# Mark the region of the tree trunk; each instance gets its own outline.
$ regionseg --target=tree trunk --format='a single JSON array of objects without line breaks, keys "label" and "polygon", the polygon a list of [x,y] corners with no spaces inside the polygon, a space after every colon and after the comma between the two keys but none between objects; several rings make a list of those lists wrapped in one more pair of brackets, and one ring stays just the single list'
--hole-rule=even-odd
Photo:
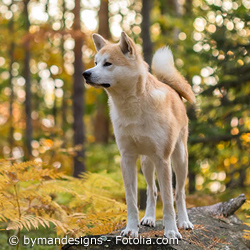
[{"label": "tree trunk", "polygon": [[[58,114],[57,109],[57,98],[55,94],[56,92],[57,87],[55,85],[54,88],[54,99],[53,110],[52,114],[53,113],[54,121],[54,125],[55,129],[57,125],[57,112]],[[53,136],[55,136],[55,130],[53,133]]]},{"label": "tree trunk", "polygon": [[95,142],[100,143],[106,144],[108,143],[109,135],[109,119],[107,109],[108,109],[107,104],[107,98],[106,93],[102,92],[100,95],[101,98],[98,98],[97,103],[97,107],[96,114],[94,122],[94,132]]},{"label": "tree trunk", "polygon": [[[95,142],[100,143],[106,144],[108,143],[109,135],[109,120],[108,113],[107,100],[107,96],[105,92],[103,91],[97,100],[97,104],[96,115],[94,119],[94,132]],[[108,0],[102,0],[100,4],[100,8],[98,13],[99,21],[99,26],[98,33],[104,37],[108,40],[112,37],[111,36],[109,26],[109,12],[108,7],[109,3]]]},{"label": "tree trunk", "polygon": [[245,188],[245,184],[247,173],[246,174],[246,170],[247,169],[243,168],[239,170],[239,175],[240,173],[238,181],[238,186],[241,188]]},{"label": "tree trunk", "polygon": [[62,0],[62,18],[61,22],[62,26],[61,31],[62,29],[62,37],[60,47],[62,71],[62,76],[61,76],[64,81],[63,90],[62,102],[61,107],[61,121],[62,137],[63,143],[62,147],[66,147],[65,132],[67,128],[67,118],[66,120],[67,114],[67,97],[66,99],[67,88],[66,86],[67,82],[64,78],[65,71],[64,62],[64,56],[65,52],[64,45],[65,40],[64,35],[65,28],[66,26],[65,21],[65,17],[66,9],[65,0]]},{"label": "tree trunk", "polygon": [[[32,126],[31,110],[32,110],[31,103],[32,93],[31,95],[31,90],[30,69],[29,65],[30,61],[30,41],[28,36],[26,37],[28,37],[24,42],[25,55],[24,58],[24,73],[23,73],[25,81],[25,88],[26,96],[25,103],[26,123],[26,140],[25,138],[27,150],[27,158],[31,158],[32,154],[32,148],[31,146],[33,129]],[[25,28],[28,35],[29,32],[30,24],[28,12],[28,8],[29,0],[24,0],[24,16],[26,25]]]},{"label": "tree trunk", "polygon": [[192,0],[186,0],[185,3],[185,10],[187,15],[191,15],[193,13],[192,8]]},{"label": "tree trunk", "polygon": [[160,0],[159,2],[159,6],[161,15],[165,15],[167,13],[168,9],[168,4],[166,0]]},{"label": "tree trunk", "polygon": [[[189,168],[188,175],[189,184],[188,187],[189,194],[193,194],[196,190],[195,183],[196,179],[194,178],[196,178],[196,174],[194,170],[192,169],[194,168]],[[189,165],[190,167],[190,163],[193,161],[189,161]]]},{"label": "tree trunk", "polygon": [[147,65],[151,65],[152,55],[153,45],[150,36],[150,24],[151,26],[150,18],[150,14],[152,6],[152,1],[148,0],[143,0],[142,3],[142,11],[141,13],[143,18],[142,21],[141,26],[142,30],[141,34],[143,42],[143,52],[145,61],[149,64]]},{"label": "tree trunk", "polygon": [[108,9],[109,5],[109,1],[107,0],[101,0],[99,12],[98,11],[99,25],[98,32],[102,37],[103,35],[106,39],[110,39],[111,37],[111,35],[109,27],[109,11]]},{"label": "tree trunk", "polygon": [[[250,241],[243,238],[244,230],[250,230],[250,228],[235,216],[234,212],[245,202],[246,198],[243,194],[231,200],[230,201],[216,204],[211,206],[200,207],[188,209],[188,213],[190,220],[194,225],[194,230],[187,230],[181,229],[179,230],[182,236],[182,240],[167,241],[167,239],[163,236],[164,232],[162,220],[157,220],[154,228],[142,226],[139,229],[139,238],[134,240],[131,237],[130,239],[119,236],[121,230],[118,230],[106,235],[87,236],[79,239],[79,241],[83,244],[73,245],[68,244],[62,247],[62,250],[81,250],[86,249],[97,250],[106,248],[116,250],[120,249],[133,250],[135,249],[140,250],[154,250],[156,249],[163,250],[167,249],[172,250],[190,250],[225,249],[238,249],[247,250],[250,246]],[[89,244],[89,246],[83,243],[92,241],[95,238],[103,241],[102,244]]]},{"label": "tree trunk", "polygon": [[[189,154],[189,158],[188,175],[189,182],[188,185],[188,189],[190,194],[195,192],[196,190],[195,184],[197,171],[196,157],[191,151]],[[189,132],[191,135],[194,131],[195,134],[195,127],[194,127],[197,122],[197,117],[194,106],[190,105],[188,105],[187,108],[187,112],[188,118],[193,122],[190,122],[189,127]],[[193,143],[189,140],[190,145],[193,146],[194,143]],[[188,79],[187,79],[188,81],[190,80]]]},{"label": "tree trunk", "polygon": [[83,70],[82,54],[83,40],[83,35],[81,31],[80,10],[81,9],[80,4],[80,0],[75,0],[75,6],[73,10],[74,18],[75,16],[73,27],[73,34],[75,41],[74,53],[75,59],[74,64],[73,87],[73,112],[74,120],[73,124],[74,134],[74,146],[79,146],[76,151],[76,154],[74,158],[74,169],[73,176],[78,178],[80,174],[85,171],[84,158],[84,142],[85,138],[84,133],[85,132],[84,127],[83,119],[84,109],[84,86],[82,74]]},{"label": "tree trunk", "polygon": [[[179,1],[175,0],[177,1],[174,1],[174,5],[175,13],[176,18],[180,18],[181,16],[180,5]],[[178,39],[179,41],[178,37],[179,33],[180,33],[180,29],[175,27],[174,26],[173,36],[174,40],[174,44],[177,49]]]},{"label": "tree trunk", "polygon": [[[153,46],[150,35],[150,27],[151,23],[150,19],[150,15],[152,7],[152,1],[150,0],[142,0],[142,8],[141,13],[142,17],[141,30],[141,36],[143,43],[142,42],[144,59],[146,61],[149,66],[150,70],[152,57]],[[144,209],[146,206],[146,190],[145,188],[143,189],[139,189],[139,203],[140,209]],[[141,169],[140,172],[142,173]]]},{"label": "tree trunk", "polygon": [[[14,144],[14,140],[13,135],[14,131],[13,120],[13,110],[14,94],[12,81],[13,77],[12,70],[12,66],[14,62],[14,54],[15,44],[13,38],[11,38],[11,41],[9,49],[9,61],[10,59],[9,66],[9,84],[10,90],[9,109],[9,120],[10,124],[9,135],[9,145],[11,152],[11,158],[12,156],[12,151]],[[14,12],[12,12],[13,15],[9,22],[8,26],[9,30],[9,34],[14,34]],[[9,6],[9,10],[10,10],[13,3],[13,0]]]},{"label": "tree trunk", "polygon": [[[180,5],[180,3],[176,0],[167,0],[169,1],[164,0],[160,0],[160,12],[163,16],[167,14],[177,18],[181,16]],[[174,46],[177,47],[176,45],[178,41],[179,29],[174,26],[172,33],[174,42]],[[161,26],[163,36],[169,36],[169,31],[166,27],[166,24]]]}]

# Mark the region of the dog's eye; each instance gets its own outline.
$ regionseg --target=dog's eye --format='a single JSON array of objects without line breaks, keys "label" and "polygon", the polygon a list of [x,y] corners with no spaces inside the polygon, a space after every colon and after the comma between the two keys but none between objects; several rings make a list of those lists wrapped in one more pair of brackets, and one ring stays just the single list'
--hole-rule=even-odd
[{"label": "dog's eye", "polygon": [[106,67],[113,65],[111,64],[113,63],[105,62],[103,66]]}]

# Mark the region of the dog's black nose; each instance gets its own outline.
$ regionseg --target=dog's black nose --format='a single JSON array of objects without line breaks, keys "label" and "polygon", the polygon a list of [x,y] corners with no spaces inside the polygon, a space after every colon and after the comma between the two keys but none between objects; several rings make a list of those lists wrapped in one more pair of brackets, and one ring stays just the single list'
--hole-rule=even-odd
[{"label": "dog's black nose", "polygon": [[82,72],[84,73],[82,74],[85,79],[87,79],[91,76],[91,72],[87,71],[84,71],[86,72]]}]

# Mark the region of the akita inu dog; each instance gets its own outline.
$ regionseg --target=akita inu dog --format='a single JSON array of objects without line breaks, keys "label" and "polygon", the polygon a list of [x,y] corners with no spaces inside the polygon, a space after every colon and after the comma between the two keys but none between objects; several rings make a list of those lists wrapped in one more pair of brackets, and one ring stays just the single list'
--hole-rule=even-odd
[{"label": "akita inu dog", "polygon": [[172,189],[172,180],[171,163],[176,176],[176,203],[178,215],[178,227],[186,229],[193,229],[193,225],[189,220],[185,203],[185,192],[184,187],[188,169],[188,153],[187,149],[188,127],[188,120],[182,98],[183,97],[192,103],[196,102],[191,87],[175,68],[172,53],[168,47],[161,48],[154,54],[152,67],[155,77],[148,72],[148,65],[144,62],[133,41],[122,31],[120,42],[116,44],[112,44],[97,34],[92,35],[97,52],[95,59],[95,67],[85,71],[83,75],[87,83],[95,87],[104,87],[109,97],[110,114],[117,143],[121,156],[121,168],[125,187],[127,208],[127,225],[120,235],[138,237],[139,223],[137,200],[137,173],[136,162],[140,154],[142,170],[147,183],[147,203],[145,215],[141,221],[141,225],[150,226],[155,226],[155,214],[157,195],[157,189],[155,183],[155,168],[159,184],[163,205],[163,211],[164,235],[169,238],[182,238],[177,228],[175,214]]}]

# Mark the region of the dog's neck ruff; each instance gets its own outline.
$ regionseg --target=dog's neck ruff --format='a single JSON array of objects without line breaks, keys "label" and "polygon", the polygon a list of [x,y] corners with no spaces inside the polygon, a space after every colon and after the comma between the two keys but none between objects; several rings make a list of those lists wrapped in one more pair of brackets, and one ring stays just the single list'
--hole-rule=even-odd
[{"label": "dog's neck ruff", "polygon": [[132,82],[130,81],[126,84],[123,83],[120,87],[118,83],[117,86],[112,88],[105,89],[109,96],[115,101],[117,100],[120,104],[122,99],[127,100],[133,97],[139,98],[142,93],[144,92],[146,83],[146,77],[142,75],[138,75]]}]

